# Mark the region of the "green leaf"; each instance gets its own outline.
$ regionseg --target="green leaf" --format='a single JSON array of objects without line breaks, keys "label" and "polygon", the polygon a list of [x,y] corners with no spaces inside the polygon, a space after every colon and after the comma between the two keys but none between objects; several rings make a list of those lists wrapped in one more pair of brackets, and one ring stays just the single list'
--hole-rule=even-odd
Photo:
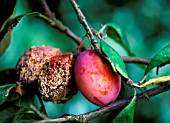
[{"label": "green leaf", "polygon": [[163,66],[164,65],[170,63],[170,44],[167,45],[162,49],[153,57],[149,63],[148,67],[146,68],[145,72],[144,76],[145,75],[149,72],[155,67]]},{"label": "green leaf", "polygon": [[134,112],[136,99],[136,94],[132,99],[128,106],[125,107],[116,117],[113,121],[112,123],[133,123],[134,116]]},{"label": "green leaf", "polygon": [[152,86],[153,86],[154,83],[156,85],[166,83],[170,83],[170,76],[162,76],[160,77],[151,79],[143,84],[142,83],[141,87]]},{"label": "green leaf", "polygon": [[1,42],[6,33],[14,28],[24,16],[40,16],[41,14],[37,12],[33,12],[33,13],[24,14],[17,16],[14,18],[8,20],[4,26],[5,27],[1,30],[0,37],[0,42]]},{"label": "green leaf", "polygon": [[23,123],[23,121],[26,122],[31,122],[31,123],[37,120],[42,120],[42,118],[41,118],[32,111],[31,109],[22,107],[13,106],[11,107],[6,108],[0,112],[0,121],[4,123],[9,123],[18,122],[16,123],[20,122]]},{"label": "green leaf", "polygon": [[[33,12],[33,13],[24,14],[17,16],[14,18],[8,20],[5,24],[3,28],[0,33],[0,47],[4,48],[0,50],[0,56],[3,54],[6,49],[7,48],[9,44],[4,41],[6,40],[2,40],[6,37],[4,36],[8,36],[7,33],[13,29],[19,22],[24,16],[37,16],[41,17],[41,14],[37,12]],[[8,42],[10,41],[8,40],[7,40]],[[8,45],[6,45],[7,43]]]},{"label": "green leaf", "polygon": [[10,93],[12,92],[12,88],[16,86],[16,84],[5,84],[7,85],[0,86],[0,105],[6,102],[12,101],[16,99],[17,98],[19,98],[14,94],[16,93]]},{"label": "green leaf", "polygon": [[2,40],[2,42],[0,42],[0,56],[4,53],[10,44],[11,40],[11,31],[8,31]]},{"label": "green leaf", "polygon": [[[9,45],[7,42],[6,41],[10,42],[8,41],[10,40],[5,40],[9,38],[7,37],[6,37],[9,31],[11,31],[18,23],[21,19],[21,18],[25,16],[23,15],[19,15],[21,16],[18,16],[12,19],[9,19],[4,26],[0,33],[0,47],[4,48],[2,49],[0,49],[0,56],[4,53],[6,49]],[[6,45],[7,43],[8,45]]]},{"label": "green leaf", "polygon": [[14,122],[20,123],[19,122],[21,123],[26,122],[33,122],[34,120],[34,122],[38,120],[42,120],[43,119],[36,114],[30,109],[26,108],[20,108],[20,110],[16,113],[14,121],[15,120]]},{"label": "green leaf", "polygon": [[116,24],[112,23],[108,23],[107,25],[106,23],[106,34],[112,39],[122,46],[127,52],[130,56],[135,56],[135,54],[131,52],[130,48],[129,47],[128,41],[126,39],[125,35],[122,30],[121,27]]},{"label": "green leaf", "polygon": [[100,41],[101,47],[102,52],[106,55],[108,60],[111,64],[112,67],[115,72],[118,71],[124,78],[128,79],[128,74],[126,70],[125,65],[121,57],[117,52],[118,51],[116,51],[104,41],[102,40]]},{"label": "green leaf", "polygon": [[6,33],[14,28],[19,22],[22,18],[23,17],[25,16],[23,15],[19,15],[21,16],[18,16],[12,19],[9,19],[4,26],[5,27],[1,30],[0,35],[0,42],[1,42]]},{"label": "green leaf", "polygon": [[19,107],[15,106],[6,108],[5,109],[0,111],[0,121],[4,123],[8,123],[6,122],[11,123],[12,123],[14,118],[15,118],[15,114],[19,109]]},{"label": "green leaf", "polygon": [[[6,36],[10,36],[6,34],[10,33],[8,32],[10,31],[18,24],[23,17],[28,16],[35,16],[40,18],[49,23],[53,26],[54,22],[54,21],[49,18],[45,16],[40,13],[36,12],[31,12],[33,13],[24,14],[17,16],[14,18],[7,20],[7,21],[3,27],[3,29],[1,29],[0,36],[0,49],[1,47],[0,52],[0,56],[3,54],[9,45],[10,41],[10,37],[6,38]],[[61,31],[67,30],[66,29],[66,28],[61,22],[57,22],[61,24],[57,26],[60,26]]]},{"label": "green leaf", "polygon": [[0,13],[1,11],[0,16],[0,30],[3,24],[12,14],[14,10],[16,4],[16,0],[0,0]]}]

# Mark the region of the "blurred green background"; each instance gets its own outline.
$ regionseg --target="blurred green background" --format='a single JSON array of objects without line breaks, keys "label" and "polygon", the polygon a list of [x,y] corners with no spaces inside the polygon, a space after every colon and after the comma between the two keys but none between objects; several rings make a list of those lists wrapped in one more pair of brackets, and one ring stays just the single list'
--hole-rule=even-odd
[{"label": "blurred green background", "polygon": [[[109,22],[113,22],[121,26],[123,29],[129,42],[131,49],[137,56],[147,58],[152,58],[155,54],[157,52],[167,44],[170,42],[170,0],[99,0],[77,0],[77,1],[85,15],[88,22],[95,30],[99,30],[101,26]],[[63,53],[70,52],[76,45],[73,40],[72,40],[64,34],[53,28],[48,24],[39,18],[26,16],[22,19],[13,31],[12,36],[12,40],[10,45],[6,51],[0,58],[0,69],[10,68],[14,68],[18,60],[23,54],[26,50],[32,46],[48,45],[60,48]],[[135,122],[141,123],[145,122],[160,123],[170,123],[170,110],[169,106],[170,102],[170,92],[166,92],[155,97],[152,97],[150,102],[146,101],[141,102],[136,105],[135,114]],[[74,33],[80,37],[84,37],[85,33],[84,29],[78,21],[77,17],[69,1],[70,0],[46,0],[51,9],[56,14],[56,18],[60,20],[63,24],[70,28]],[[99,108],[89,102],[79,93],[65,104],[59,104],[55,105],[49,102],[45,102],[46,108],[49,115],[52,118],[60,116],[66,113],[69,114],[79,114],[87,112]],[[35,11],[43,12],[41,6],[38,1],[32,0],[17,0],[16,10],[14,16]],[[140,81],[143,77],[144,69],[138,65],[132,64],[127,64],[127,68],[129,73],[130,78],[136,82]],[[152,78],[164,75],[170,75],[170,65],[167,65],[161,68],[160,67],[159,75],[156,76],[155,69],[150,72],[148,78]],[[91,121],[101,123],[105,122],[109,123],[114,116],[114,113],[109,113],[100,118]],[[119,45],[107,38],[108,43],[112,45],[121,55],[128,55]],[[33,98],[34,102],[39,108],[39,103],[36,96]],[[130,88],[126,87],[127,96],[132,94]]]}]

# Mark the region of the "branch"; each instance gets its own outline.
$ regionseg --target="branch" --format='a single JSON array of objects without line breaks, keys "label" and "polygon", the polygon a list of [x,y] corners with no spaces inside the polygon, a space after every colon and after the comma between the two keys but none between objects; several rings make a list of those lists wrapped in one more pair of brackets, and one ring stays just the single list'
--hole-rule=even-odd
[{"label": "branch", "polygon": [[43,7],[45,11],[45,14],[54,21],[58,21],[57,20],[54,13],[52,13],[45,0],[40,0],[41,4]]},{"label": "branch", "polygon": [[[52,27],[56,28],[57,29],[62,32],[63,32],[69,37],[75,41],[77,45],[80,45],[82,42],[83,49],[85,50],[89,49],[87,45],[85,45],[82,41],[82,39],[74,34],[69,28],[64,25],[58,20],[56,18],[54,13],[52,13],[45,0],[40,0],[40,2],[45,11],[46,15],[52,20],[48,20]],[[95,43],[97,41],[94,36],[92,31],[87,22],[85,19],[84,15],[83,14],[79,8],[79,7],[74,0],[70,0],[70,1],[72,4],[74,8],[75,9],[80,22],[84,27],[85,29],[88,33],[92,41],[93,43],[94,41],[94,47],[98,47],[99,46],[95,46],[99,44]],[[122,56],[122,57],[124,61],[124,62],[129,63],[147,64],[146,65],[148,64],[150,60],[148,59],[140,58],[136,57],[132,57]]]},{"label": "branch", "polygon": [[[97,117],[102,116],[102,115],[111,111],[112,111],[123,108],[124,107],[129,104],[131,100],[134,97],[132,96],[121,100],[120,100],[116,102],[114,102],[106,106],[90,112],[84,114],[78,115],[72,115],[60,118],[52,119],[47,119],[39,121],[37,123],[54,122],[73,121],[75,120],[79,122],[84,122],[84,123],[89,121]],[[153,88],[146,91],[144,92],[150,97],[152,97],[159,94],[167,91],[170,90],[170,84],[168,85],[164,85]],[[145,93],[139,93],[141,94],[137,94],[137,96],[136,103],[140,102],[144,100],[146,100],[146,98],[144,94]]]},{"label": "branch", "polygon": [[[116,110],[124,107],[129,104],[129,103],[133,97],[130,97],[114,102],[106,106],[90,112],[80,115],[72,115],[54,119],[47,118],[44,116],[40,116],[47,119],[39,121],[38,122],[38,123],[49,122],[58,122],[71,121],[75,120],[79,122],[87,122],[108,112]],[[69,28],[64,25],[58,20],[57,20],[55,16],[51,11],[48,6],[45,0],[40,0],[43,6],[47,16],[52,20],[48,21],[51,22],[51,26],[55,27],[57,29],[62,32],[63,32],[69,37],[75,41],[78,45],[82,43],[82,39],[75,35]],[[100,49],[98,45],[98,41],[95,38],[92,30],[88,24],[84,16],[75,0],[70,0],[70,1],[76,12],[80,23],[83,25],[86,31],[88,36],[90,37],[92,45],[93,45],[96,50],[100,51]],[[167,91],[170,90],[170,85],[162,85],[149,90],[145,91],[146,94],[151,97]],[[122,56],[123,60],[128,63],[134,63],[147,64],[149,63],[149,59],[145,59],[134,57],[128,57]],[[144,93],[139,93],[141,94],[137,94],[137,99],[136,103],[142,101],[146,99]],[[37,114],[42,115],[37,110],[32,107]],[[86,49],[88,49],[88,47],[84,44],[83,43],[83,48]]]},{"label": "branch", "polygon": [[138,57],[134,57],[122,56],[122,60],[123,58],[124,62],[129,63],[133,63],[144,64],[148,65],[150,61],[150,59],[142,58]]},{"label": "branch", "polygon": [[76,44],[78,45],[82,43],[84,44],[82,45],[84,50],[90,49],[88,47],[88,46],[83,43],[81,38],[79,37],[75,34],[67,27],[58,20],[56,18],[54,14],[52,13],[45,0],[39,0],[41,4],[44,9],[46,14],[51,20],[49,22],[52,22],[50,23],[51,25],[51,26],[62,32],[75,41]]},{"label": "branch", "polygon": [[86,31],[88,36],[90,37],[91,43],[94,47],[99,53],[101,52],[99,46],[98,47],[98,42],[94,36],[93,33],[92,29],[91,29],[86,20],[85,17],[81,11],[79,5],[74,1],[76,0],[70,0],[70,4],[71,3],[73,7],[76,12],[78,19],[81,25],[82,24],[83,25]]}]

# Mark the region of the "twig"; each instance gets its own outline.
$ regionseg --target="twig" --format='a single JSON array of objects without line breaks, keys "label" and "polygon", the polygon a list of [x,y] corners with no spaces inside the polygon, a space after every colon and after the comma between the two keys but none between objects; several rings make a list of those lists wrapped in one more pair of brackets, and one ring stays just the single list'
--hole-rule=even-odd
[{"label": "twig", "polygon": [[45,0],[40,0],[46,13],[46,15],[54,21],[58,21],[57,20],[54,13],[52,13]]},{"label": "twig", "polygon": [[76,44],[78,45],[82,43],[83,43],[83,48],[85,50],[89,49],[87,45],[85,45],[82,41],[82,39],[76,35],[67,27],[58,20],[56,18],[54,14],[52,13],[45,0],[40,0],[40,2],[44,9],[46,14],[51,20],[49,22],[52,22],[50,23],[51,25],[51,26],[57,29],[62,32],[75,41]]},{"label": "twig", "polygon": [[54,119],[50,119],[48,117],[47,119],[40,121],[34,122],[36,123],[40,123],[53,122],[57,122],[58,123],[68,121],[68,119],[64,117],[60,118]]},{"label": "twig", "polygon": [[44,119],[48,118],[38,110],[37,109],[35,106],[31,105],[30,104],[30,108],[40,117]]},{"label": "twig", "polygon": [[70,2],[72,5],[77,14],[78,19],[79,21],[84,27],[86,31],[88,36],[90,37],[91,43],[96,50],[100,53],[101,53],[100,49],[98,45],[98,42],[94,36],[93,33],[92,29],[91,29],[86,20],[85,17],[81,11],[79,5],[74,1],[76,0],[70,0]]},{"label": "twig", "polygon": [[129,63],[133,63],[144,64],[148,65],[150,61],[150,59],[142,58],[136,57],[122,56],[122,60],[123,58],[124,62]]},{"label": "twig", "polygon": [[[53,119],[49,119],[38,121],[37,123],[51,122],[55,122],[70,121],[77,120],[79,122],[84,122],[84,123],[89,121],[106,113],[112,111],[123,108],[124,107],[129,104],[131,100],[134,97],[132,96],[118,101],[116,102],[114,102],[106,106],[90,112],[80,115],[71,115],[66,117]],[[144,92],[150,97],[152,97],[159,94],[167,91],[170,90],[170,84],[168,85],[164,85],[153,88],[146,91]],[[136,103],[138,102],[140,102],[146,99],[145,95],[142,93],[138,94],[137,95]]]},{"label": "twig", "polygon": [[[53,27],[59,30],[60,31],[65,33],[65,34],[76,42],[76,44],[80,45],[82,43],[82,39],[74,34],[69,28],[64,25],[58,20],[56,18],[54,14],[52,13],[45,0],[40,0],[40,2],[45,11],[46,15],[52,20],[49,20],[50,23],[52,27]],[[91,28],[89,27],[82,12],[80,11],[79,7],[75,2],[74,0],[70,0],[71,4],[72,2],[74,7],[75,6],[76,11],[79,15],[80,13],[79,20],[81,24],[82,22],[82,24],[85,28],[87,32],[88,32],[90,37],[92,41],[96,42],[97,41],[93,35]],[[140,58],[136,57],[132,57],[122,56],[123,60],[127,63],[133,63],[146,64],[146,66],[149,62],[149,59]],[[83,42],[83,46],[82,44],[84,50],[90,49],[86,46]]]}]

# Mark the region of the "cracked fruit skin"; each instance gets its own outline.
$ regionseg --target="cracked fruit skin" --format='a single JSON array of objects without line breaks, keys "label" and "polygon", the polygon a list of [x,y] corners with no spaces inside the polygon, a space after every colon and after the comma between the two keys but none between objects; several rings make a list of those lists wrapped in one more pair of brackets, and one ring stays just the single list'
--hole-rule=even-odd
[{"label": "cracked fruit skin", "polygon": [[94,50],[88,50],[84,51],[77,57],[74,68],[74,72],[76,83],[80,92],[82,93],[87,100],[96,105],[100,106],[104,106],[116,100],[116,98],[117,98],[121,88],[121,77],[118,73],[114,73],[109,63],[103,58],[99,55],[99,53]]},{"label": "cracked fruit skin", "polygon": [[77,92],[77,87],[72,74],[73,73],[74,55],[73,53],[62,54],[62,52],[57,48],[49,46],[43,46],[36,46],[32,47],[25,52],[18,62],[16,67],[17,83],[18,84],[22,85],[22,87],[28,90],[41,96],[41,98],[45,101],[50,101],[56,104],[63,103],[65,103],[74,96]]}]

